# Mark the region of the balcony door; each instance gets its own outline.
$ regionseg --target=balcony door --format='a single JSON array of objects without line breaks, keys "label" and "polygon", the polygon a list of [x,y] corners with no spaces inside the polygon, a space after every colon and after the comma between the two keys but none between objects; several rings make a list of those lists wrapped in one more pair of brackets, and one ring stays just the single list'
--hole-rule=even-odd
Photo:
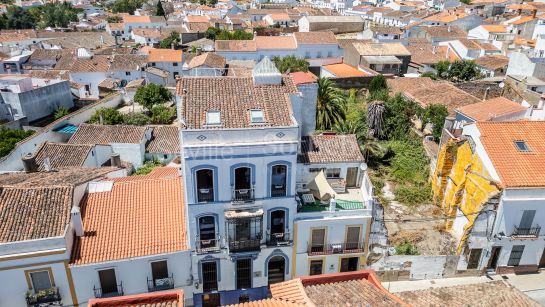
[{"label": "balcony door", "polygon": [[199,234],[198,243],[199,247],[204,249],[214,247],[216,246],[216,233],[217,233],[216,229],[215,218],[212,216],[205,216],[199,218]]},{"label": "balcony door", "polygon": [[209,169],[204,169],[196,171],[197,199],[198,202],[210,202],[214,201],[214,189],[213,170]]},{"label": "balcony door", "polygon": [[360,257],[352,257],[348,258],[342,258],[340,272],[345,272],[356,271],[358,270],[359,258]]},{"label": "balcony door", "polygon": [[324,228],[320,228],[318,229],[312,229],[311,236],[311,252],[323,252],[325,249],[325,241],[326,229]]},{"label": "balcony door", "polygon": [[159,261],[155,262],[152,262],[151,264],[153,283],[154,281],[154,286],[160,286],[164,284],[165,279],[168,279],[168,270],[167,261]]},{"label": "balcony door", "polygon": [[268,275],[268,283],[269,287],[270,285],[275,283],[282,282],[285,280],[285,261],[284,257],[280,256],[274,256],[269,260],[267,269]]},{"label": "balcony door", "polygon": [[102,294],[103,296],[107,296],[108,294],[117,293],[118,291],[115,270],[113,269],[106,269],[108,270],[104,270],[98,271],[99,275],[99,279],[101,287]]},{"label": "balcony door", "polygon": [[270,222],[270,232],[271,238],[269,239],[273,242],[276,242],[280,240],[284,239],[285,227],[286,224],[285,217],[286,214],[284,210],[276,210],[271,212],[270,217],[271,221]]},{"label": "balcony door", "polygon": [[241,167],[235,169],[235,190],[239,191],[244,190],[249,190],[251,187],[251,169],[248,167]]},{"label": "balcony door", "polygon": [[287,181],[287,169],[286,165],[274,165],[271,170],[271,197],[281,197],[286,196],[287,188],[286,179]]},{"label": "balcony door", "polygon": [[520,234],[526,235],[530,234],[532,226],[536,212],[536,210],[524,210],[519,224],[519,228]]},{"label": "balcony door", "polygon": [[355,187],[357,186],[358,168],[356,167],[349,167],[348,169],[347,167],[346,186],[349,187]]},{"label": "balcony door", "polygon": [[346,230],[346,236],[345,249],[348,250],[352,250],[360,248],[360,247],[361,227],[359,226],[348,226]]}]

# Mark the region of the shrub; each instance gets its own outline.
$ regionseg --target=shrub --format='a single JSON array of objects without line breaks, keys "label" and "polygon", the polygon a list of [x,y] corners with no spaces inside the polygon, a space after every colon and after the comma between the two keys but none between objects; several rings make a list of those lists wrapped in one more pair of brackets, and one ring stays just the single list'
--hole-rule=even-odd
[{"label": "shrub", "polygon": [[[120,112],[113,108],[101,108],[97,110],[94,113],[91,117],[89,121],[91,123],[100,123],[105,125],[109,125],[122,124],[123,122],[123,116]],[[102,121],[101,123],[101,119],[102,117]]]},{"label": "shrub", "polygon": [[62,106],[59,106],[54,113],[54,119],[56,120],[61,118],[69,114],[69,110]]},{"label": "shrub", "polygon": [[0,127],[0,157],[3,157],[9,154],[15,147],[18,142],[24,139],[35,132],[31,130],[26,131],[22,130],[8,129],[9,128]]},{"label": "shrub", "polygon": [[162,105],[159,105],[152,108],[151,122],[154,124],[171,124],[176,116],[176,112],[175,108]]},{"label": "shrub", "polygon": [[151,111],[154,106],[165,103],[169,101],[173,98],[173,94],[164,86],[151,83],[144,86],[139,87],[136,92],[134,97],[134,101],[141,105],[149,111]]},{"label": "shrub", "polygon": [[132,113],[125,114],[123,117],[123,123],[127,125],[143,126],[149,124],[151,121],[150,117],[142,113],[130,112]]},{"label": "shrub", "polygon": [[396,247],[396,255],[418,255],[421,253],[417,250],[419,249],[414,245],[408,242],[405,242],[397,246]]},{"label": "shrub", "polygon": [[386,78],[381,74],[378,75],[372,78],[369,85],[369,93],[374,93],[378,91],[386,90],[388,89],[387,84]]},{"label": "shrub", "polygon": [[144,163],[144,165],[137,169],[133,175],[144,175],[148,174],[155,168],[163,165],[161,162],[155,159],[154,160],[148,161]]},{"label": "shrub", "polygon": [[410,206],[431,203],[432,197],[431,188],[426,184],[422,184],[420,185],[411,185],[399,186],[394,189],[395,199],[402,203]]}]

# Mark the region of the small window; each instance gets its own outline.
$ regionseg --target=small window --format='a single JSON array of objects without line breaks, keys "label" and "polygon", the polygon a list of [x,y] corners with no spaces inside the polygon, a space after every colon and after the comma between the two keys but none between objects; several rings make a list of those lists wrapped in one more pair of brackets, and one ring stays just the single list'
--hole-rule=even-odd
[{"label": "small window", "polygon": [[130,76],[132,74],[128,71],[124,72],[126,73],[126,76]]},{"label": "small window", "polygon": [[31,272],[30,275],[30,280],[31,278],[33,288],[36,293],[40,291],[49,289],[52,287],[52,283],[50,278],[49,271],[45,270],[43,271]]},{"label": "small window", "polygon": [[524,152],[528,152],[531,150],[525,141],[515,141],[515,144],[518,150]]},{"label": "small window", "polygon": [[155,67],[156,65],[155,61],[154,63],[153,61],[151,64],[152,67]]},{"label": "small window", "polygon": [[250,110],[251,123],[263,123],[264,121],[264,115],[262,110]]},{"label": "small window", "polygon": [[326,178],[340,178],[340,174],[341,170],[340,168],[331,168],[326,170]]},{"label": "small window", "polygon": [[206,124],[209,125],[220,125],[221,123],[220,112],[218,111],[208,111],[206,115]]},{"label": "small window", "polygon": [[319,259],[321,260],[311,260],[310,262],[309,271],[309,275],[319,275],[323,273],[323,260]]},{"label": "small window", "polygon": [[173,66],[177,67],[175,66],[178,66],[178,64],[179,63],[175,62],[174,61]]}]

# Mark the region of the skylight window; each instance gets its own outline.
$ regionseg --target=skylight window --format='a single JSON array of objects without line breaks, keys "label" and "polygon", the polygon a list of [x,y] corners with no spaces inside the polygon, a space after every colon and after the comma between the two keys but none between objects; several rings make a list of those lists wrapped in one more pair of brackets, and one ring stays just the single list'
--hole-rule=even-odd
[{"label": "skylight window", "polygon": [[514,142],[518,150],[524,152],[529,152],[530,150],[530,149],[526,142],[521,140]]},{"label": "skylight window", "polygon": [[264,120],[264,115],[263,110],[257,109],[253,109],[255,110],[250,110],[250,115],[251,123],[262,123],[266,120]]},{"label": "skylight window", "polygon": [[220,125],[221,123],[220,112],[218,111],[208,111],[206,114],[206,124],[209,125]]}]

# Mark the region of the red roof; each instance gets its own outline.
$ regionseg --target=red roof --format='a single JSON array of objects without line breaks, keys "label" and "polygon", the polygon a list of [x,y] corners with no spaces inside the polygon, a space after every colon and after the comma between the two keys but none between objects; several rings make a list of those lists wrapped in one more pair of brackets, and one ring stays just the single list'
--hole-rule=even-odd
[{"label": "red roof", "polygon": [[90,299],[88,303],[88,307],[108,307],[142,306],[153,307],[157,306],[184,307],[184,294],[182,289],[176,289],[178,290],[156,292],[116,297],[95,299]]},{"label": "red roof", "polygon": [[315,83],[318,79],[315,75],[310,72],[296,72],[292,73],[289,73],[295,85],[304,84]]}]

